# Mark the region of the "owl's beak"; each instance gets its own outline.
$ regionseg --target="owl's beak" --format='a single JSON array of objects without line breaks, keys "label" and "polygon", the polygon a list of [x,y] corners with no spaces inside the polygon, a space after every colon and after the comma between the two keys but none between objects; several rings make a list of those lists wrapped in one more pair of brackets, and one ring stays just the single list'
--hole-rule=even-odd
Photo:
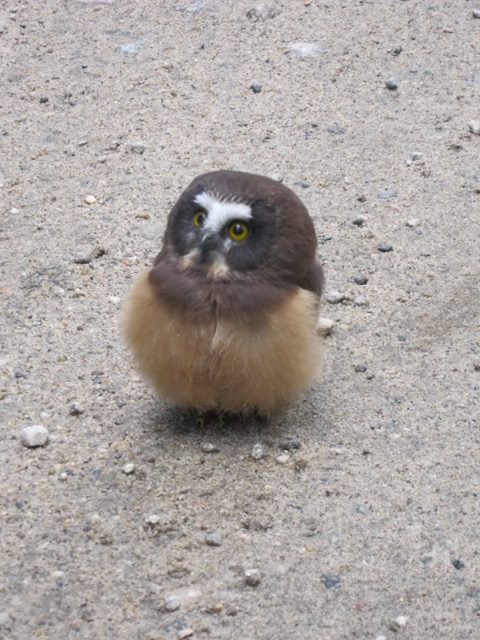
[{"label": "owl's beak", "polygon": [[212,254],[220,252],[222,245],[222,241],[218,234],[210,234],[203,237],[201,241],[199,246],[200,250],[200,258],[201,262],[205,262]]}]

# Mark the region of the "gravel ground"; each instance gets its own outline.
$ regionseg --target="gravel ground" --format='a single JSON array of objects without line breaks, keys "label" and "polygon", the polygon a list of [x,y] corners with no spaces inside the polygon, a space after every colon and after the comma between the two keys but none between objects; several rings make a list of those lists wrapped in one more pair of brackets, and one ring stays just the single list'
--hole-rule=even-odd
[{"label": "gravel ground", "polygon": [[[2,71],[0,181],[1,299],[0,596],[0,639],[170,640],[179,638],[324,640],[465,639],[480,638],[479,479],[480,293],[480,2],[462,0],[274,1],[169,0],[165,2],[122,0],[3,0],[0,21]],[[167,213],[183,187],[198,173],[217,168],[241,169],[280,178],[300,195],[315,219],[328,284],[322,314],[336,323],[328,338],[324,380],[285,413],[264,424],[254,420],[211,421],[202,426],[158,400],[134,372],[119,338],[119,309],[133,278],[148,266],[158,250]]]}]

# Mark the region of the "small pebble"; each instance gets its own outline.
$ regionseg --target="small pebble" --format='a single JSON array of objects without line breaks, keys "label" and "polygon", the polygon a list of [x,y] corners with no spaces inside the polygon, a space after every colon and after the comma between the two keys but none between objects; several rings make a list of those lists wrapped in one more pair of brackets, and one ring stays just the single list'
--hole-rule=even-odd
[{"label": "small pebble", "polygon": [[394,55],[398,55],[403,51],[403,47],[402,46],[398,46],[394,48],[392,52],[393,52]]},{"label": "small pebble", "polygon": [[393,631],[397,631],[401,628],[403,628],[407,625],[408,619],[406,616],[400,615],[394,619],[392,624],[389,628]]},{"label": "small pebble", "polygon": [[367,306],[369,305],[369,301],[367,297],[363,295],[356,295],[353,301],[354,306]]},{"label": "small pebble", "polygon": [[390,188],[388,188],[381,191],[377,194],[378,199],[386,201],[389,201],[394,199],[398,197],[398,191],[395,191],[397,190]]},{"label": "small pebble", "polygon": [[21,441],[24,446],[30,448],[42,447],[46,445],[48,441],[49,436],[49,432],[44,426],[40,425],[33,425],[22,428]]},{"label": "small pebble", "polygon": [[353,279],[356,284],[359,285],[366,285],[368,282],[368,277],[367,277],[363,275],[355,275]]},{"label": "small pebble", "polygon": [[202,451],[206,453],[214,453],[219,452],[219,448],[215,445],[211,443],[203,443],[201,447]]},{"label": "small pebble", "polygon": [[253,83],[250,85],[250,89],[256,94],[260,93],[262,90],[262,85],[258,83]]},{"label": "small pebble", "polygon": [[296,438],[291,437],[285,440],[280,443],[279,448],[285,451],[297,450],[301,448],[301,442]]},{"label": "small pebble", "polygon": [[249,569],[244,572],[245,580],[246,584],[250,586],[255,587],[259,585],[261,581],[261,574],[259,570],[257,569]]},{"label": "small pebble", "polygon": [[345,299],[345,295],[342,293],[336,290],[331,290],[325,295],[325,299],[328,303],[333,304],[337,304],[341,302]]},{"label": "small pebble", "polygon": [[276,461],[277,463],[282,465],[287,464],[290,458],[290,455],[286,452],[281,454],[276,457]]},{"label": "small pebble", "polygon": [[171,612],[175,611],[179,609],[181,604],[180,599],[175,596],[171,595],[165,597],[163,605],[164,610]]},{"label": "small pebble", "polygon": [[422,160],[423,158],[423,153],[416,151],[418,152],[412,152],[410,155],[410,160],[414,162],[418,162]]},{"label": "small pebble", "polygon": [[325,574],[321,576],[321,580],[324,585],[327,589],[330,589],[339,586],[341,582],[341,580],[339,576],[335,574]]},{"label": "small pebble", "polygon": [[378,251],[383,252],[389,252],[393,251],[393,247],[391,244],[383,242],[380,242],[377,247]]},{"label": "small pebble", "polygon": [[355,372],[362,372],[362,373],[367,371],[367,365],[365,364],[356,364],[354,367]]},{"label": "small pebble", "polygon": [[83,408],[77,403],[75,402],[70,405],[69,410],[69,414],[72,416],[79,416],[83,414],[84,412]]},{"label": "small pebble", "polygon": [[157,525],[160,521],[160,517],[158,515],[152,514],[145,517],[145,523],[150,525],[153,526]]},{"label": "small pebble", "polygon": [[85,196],[84,201],[85,203],[90,205],[93,204],[97,203],[97,200],[95,196],[90,194]]},{"label": "small pebble", "polygon": [[78,141],[77,145],[80,147],[85,146],[88,144],[88,140],[87,139],[83,139],[79,141]]},{"label": "small pebble", "polygon": [[468,127],[470,132],[475,135],[480,135],[480,120],[473,120],[468,123]]},{"label": "small pebble", "polygon": [[478,9],[473,9],[472,12],[472,17],[475,19],[480,19],[480,8]]},{"label": "small pebble", "polygon": [[181,629],[178,633],[177,636],[180,640],[193,636],[194,632],[193,629],[189,628],[183,628],[185,629]]},{"label": "small pebble", "polygon": [[390,78],[386,80],[385,83],[386,88],[392,91],[398,89],[398,85],[397,81],[393,78]]},{"label": "small pebble", "polygon": [[461,570],[465,568],[465,565],[463,561],[459,559],[456,559],[452,561],[452,564],[456,570]]},{"label": "small pebble", "polygon": [[409,227],[416,227],[420,224],[420,220],[417,218],[412,218],[408,220],[407,220],[405,224]]},{"label": "small pebble", "polygon": [[214,532],[210,532],[205,535],[205,543],[209,546],[213,546],[217,547],[221,546],[222,542],[222,538],[220,533],[217,531],[212,531]]},{"label": "small pebble", "polygon": [[254,460],[259,460],[264,458],[266,454],[265,448],[264,447],[262,443],[255,443],[252,449],[251,456]]},{"label": "small pebble", "polygon": [[134,463],[128,463],[124,465],[122,469],[123,473],[127,475],[130,475],[134,473],[136,467]]},{"label": "small pebble", "polygon": [[44,104],[48,103],[49,102],[49,98],[47,96],[43,96],[39,98],[39,103]]},{"label": "small pebble", "polygon": [[131,153],[135,153],[139,155],[143,155],[143,152],[144,154],[146,148],[145,144],[138,142],[132,142],[134,143],[129,143],[127,148]]},{"label": "small pebble", "polygon": [[15,215],[19,214],[20,212],[21,211],[17,208],[14,207],[10,209],[10,214]]},{"label": "small pebble", "polygon": [[362,227],[365,223],[367,221],[367,217],[361,214],[359,214],[354,218],[352,222],[356,226]]},{"label": "small pebble", "polygon": [[333,320],[326,318],[319,318],[316,328],[317,334],[327,336],[331,334],[334,326],[335,326],[335,322]]}]

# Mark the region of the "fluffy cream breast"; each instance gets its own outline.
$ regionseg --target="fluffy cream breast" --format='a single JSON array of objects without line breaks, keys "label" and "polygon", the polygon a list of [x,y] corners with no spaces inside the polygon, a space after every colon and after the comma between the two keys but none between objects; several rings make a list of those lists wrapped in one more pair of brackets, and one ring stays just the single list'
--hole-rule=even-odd
[{"label": "fluffy cream breast", "polygon": [[202,410],[217,409],[229,412],[246,412],[255,410],[263,414],[268,414],[293,400],[313,382],[321,362],[321,344],[315,330],[317,297],[312,293],[298,287],[283,303],[267,314],[261,322],[255,323],[241,318],[200,323],[188,318],[162,303],[155,294],[145,273],[136,281],[127,300],[123,313],[123,333],[139,368],[161,396],[171,400],[180,407]]}]

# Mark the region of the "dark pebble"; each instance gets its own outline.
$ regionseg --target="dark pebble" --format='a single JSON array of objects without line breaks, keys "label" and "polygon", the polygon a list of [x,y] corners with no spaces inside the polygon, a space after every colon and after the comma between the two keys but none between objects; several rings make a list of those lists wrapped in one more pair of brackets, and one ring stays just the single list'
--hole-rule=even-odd
[{"label": "dark pebble", "polygon": [[324,574],[321,576],[321,580],[325,587],[329,589],[340,586],[341,580],[339,576],[334,574]]},{"label": "dark pebble", "polygon": [[292,450],[297,450],[301,448],[301,443],[298,439],[294,438],[290,438],[280,443],[279,446],[280,449],[289,451]]},{"label": "dark pebble", "polygon": [[366,364],[355,364],[354,367],[355,372],[366,372],[368,367],[367,366]]},{"label": "dark pebble", "polygon": [[378,244],[378,251],[383,252],[389,252],[393,251],[393,247],[391,244],[383,242]]},{"label": "dark pebble", "polygon": [[456,570],[461,570],[465,568],[465,564],[459,559],[456,559],[452,561],[452,564]]},{"label": "dark pebble", "polygon": [[253,83],[250,85],[250,89],[256,94],[260,93],[262,90],[262,85],[258,83]]},{"label": "dark pebble", "polygon": [[398,55],[403,51],[403,47],[402,46],[398,46],[393,49],[393,53],[394,55]]},{"label": "dark pebble", "polygon": [[395,79],[391,78],[387,80],[386,79],[385,84],[386,88],[392,91],[398,89],[398,84]]},{"label": "dark pebble", "polygon": [[358,276],[354,276],[354,282],[359,285],[365,285],[368,283],[368,279],[366,276],[362,275],[356,275]]},{"label": "dark pebble", "polygon": [[45,96],[43,96],[39,98],[39,102],[42,104],[48,103],[49,102],[49,98]]}]

